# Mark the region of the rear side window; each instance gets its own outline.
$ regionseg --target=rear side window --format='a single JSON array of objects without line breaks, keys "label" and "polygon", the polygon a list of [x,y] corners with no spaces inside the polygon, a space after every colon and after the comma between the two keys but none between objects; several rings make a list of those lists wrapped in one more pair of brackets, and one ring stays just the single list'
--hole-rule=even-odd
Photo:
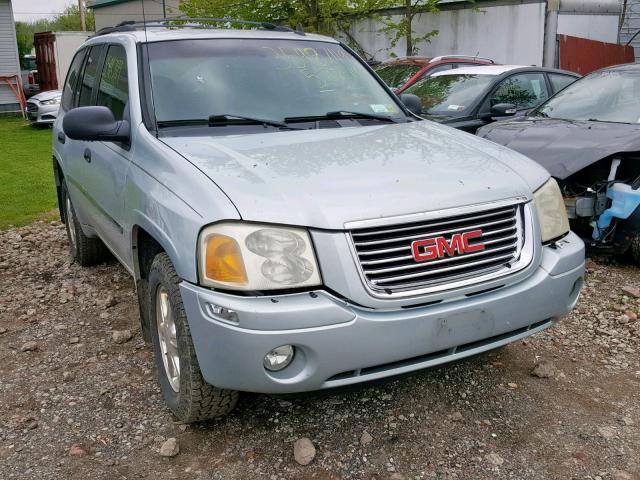
[{"label": "rear side window", "polygon": [[523,73],[511,76],[504,80],[490,97],[490,106],[502,103],[508,103],[513,104],[520,110],[536,107],[549,97],[549,94],[543,73]]},{"label": "rear side window", "polygon": [[98,90],[97,105],[109,108],[113,113],[116,120],[122,120],[125,107],[129,99],[126,54],[124,48],[118,45],[110,46],[106,56]]},{"label": "rear side window", "polygon": [[83,49],[77,52],[70,66],[67,76],[63,91],[61,102],[62,107],[65,111],[70,109],[73,105],[75,87],[79,76],[84,58],[87,50]]},{"label": "rear side window", "polygon": [[548,76],[554,92],[557,92],[563,89],[572,83],[577,80],[577,79],[568,75],[549,73]]},{"label": "rear side window", "polygon": [[100,54],[102,50],[102,46],[96,46],[91,48],[87,57],[85,64],[84,72],[80,86],[78,106],[87,106],[91,105],[93,89],[95,85],[98,65]]}]

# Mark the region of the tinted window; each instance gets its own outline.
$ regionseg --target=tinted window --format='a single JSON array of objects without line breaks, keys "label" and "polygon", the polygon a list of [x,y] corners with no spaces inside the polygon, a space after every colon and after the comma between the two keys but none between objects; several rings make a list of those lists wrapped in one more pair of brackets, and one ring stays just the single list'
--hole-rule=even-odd
[{"label": "tinted window", "polygon": [[394,64],[390,65],[386,64],[382,64],[375,69],[376,72],[385,83],[392,88],[400,88],[414,75],[422,68],[420,65],[406,64]]},{"label": "tinted window", "polygon": [[489,75],[476,75],[447,73],[421,79],[406,90],[404,93],[417,95],[421,101],[423,114],[453,117],[460,117],[468,115],[468,108],[476,102],[479,96],[488,89],[495,76]]},{"label": "tinted window", "polygon": [[97,98],[97,105],[106,106],[112,111],[116,120],[122,120],[124,109],[129,97],[128,90],[128,84],[126,60],[126,56],[124,48],[118,45],[114,45],[109,47],[104,63],[99,86]]},{"label": "tinted window", "polygon": [[548,76],[554,92],[557,92],[563,89],[567,86],[574,82],[577,79],[568,75],[550,73]]},{"label": "tinted window", "polygon": [[540,73],[525,73],[513,75],[503,81],[490,97],[490,106],[502,103],[507,103],[514,104],[519,109],[526,109],[536,107],[549,97],[549,94],[545,80],[544,75]]},{"label": "tinted window", "polygon": [[99,58],[102,46],[92,47],[88,54],[80,87],[78,106],[86,106],[91,105],[91,99],[93,88],[95,85]]},{"label": "tinted window", "polygon": [[64,87],[61,102],[62,108],[65,110],[69,110],[73,105],[74,94],[75,88],[86,52],[87,50],[83,49],[77,52],[70,66]]}]

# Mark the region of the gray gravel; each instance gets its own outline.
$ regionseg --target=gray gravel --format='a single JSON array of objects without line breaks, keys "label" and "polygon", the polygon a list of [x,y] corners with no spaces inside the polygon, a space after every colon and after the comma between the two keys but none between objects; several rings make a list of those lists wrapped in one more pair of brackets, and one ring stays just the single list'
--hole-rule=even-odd
[{"label": "gray gravel", "polygon": [[[383,383],[329,393],[280,397],[244,394],[236,411],[224,419],[193,426],[178,424],[163,404],[156,382],[151,350],[140,338],[133,282],[116,262],[85,270],[70,261],[62,224],[41,223],[0,233],[0,477],[8,479],[109,479],[128,478],[179,479],[371,479],[616,479],[640,479],[640,327],[639,270],[629,265],[590,260],[586,288],[577,310],[557,326],[530,339],[460,363]],[[294,444],[304,446],[304,462],[296,462]]]}]

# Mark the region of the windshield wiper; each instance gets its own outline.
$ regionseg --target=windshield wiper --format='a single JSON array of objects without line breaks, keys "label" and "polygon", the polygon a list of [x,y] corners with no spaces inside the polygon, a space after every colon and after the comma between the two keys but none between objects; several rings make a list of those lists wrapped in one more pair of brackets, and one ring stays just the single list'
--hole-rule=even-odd
[{"label": "windshield wiper", "polygon": [[205,119],[182,119],[178,120],[161,120],[157,121],[157,126],[160,128],[165,128],[178,126],[207,125],[208,121]]},{"label": "windshield wiper", "polygon": [[603,120],[594,118],[590,118],[586,121],[592,122],[605,123],[624,124],[632,124],[629,122],[614,121],[608,120]]},{"label": "windshield wiper", "polygon": [[332,111],[322,115],[299,116],[293,117],[287,117],[283,120],[287,123],[294,122],[303,122],[327,120],[356,119],[370,119],[393,123],[397,123],[397,120],[385,115],[379,115],[371,113],[362,112],[340,111]]},{"label": "windshield wiper", "polygon": [[260,124],[264,126],[270,126],[294,130],[303,130],[303,128],[293,127],[284,122],[276,120],[250,117],[232,114],[214,114],[209,117],[208,121],[209,125],[213,127],[247,123],[248,122],[252,124]]},{"label": "windshield wiper", "polygon": [[389,116],[370,113],[364,112],[342,111],[334,111],[325,113],[327,118],[347,119],[354,118],[358,118],[371,119],[396,123],[397,121]]}]

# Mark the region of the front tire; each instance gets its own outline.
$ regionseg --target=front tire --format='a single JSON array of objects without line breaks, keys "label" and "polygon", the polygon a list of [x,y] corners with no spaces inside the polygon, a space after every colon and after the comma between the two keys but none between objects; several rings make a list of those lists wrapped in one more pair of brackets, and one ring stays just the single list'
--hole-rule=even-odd
[{"label": "front tire", "polygon": [[221,389],[206,383],[201,374],[179,288],[180,280],[171,261],[166,253],[160,253],[154,259],[149,272],[148,289],[148,307],[150,326],[159,381],[163,395],[167,404],[177,418],[186,423],[201,421],[225,415],[235,408],[238,398],[238,392],[230,390]]},{"label": "front tire", "polygon": [[108,250],[102,241],[98,238],[91,238],[86,236],[82,230],[69,195],[66,182],[62,182],[62,201],[64,212],[64,217],[69,244],[70,252],[74,260],[78,262],[81,266],[91,266],[100,263],[106,259],[108,255]]}]

